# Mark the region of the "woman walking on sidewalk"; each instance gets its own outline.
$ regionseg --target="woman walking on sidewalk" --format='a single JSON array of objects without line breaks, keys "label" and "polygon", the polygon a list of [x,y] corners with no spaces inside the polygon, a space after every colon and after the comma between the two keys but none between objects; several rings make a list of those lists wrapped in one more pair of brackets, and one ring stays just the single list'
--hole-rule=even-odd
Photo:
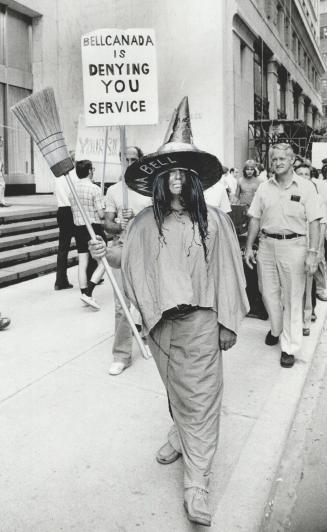
[{"label": "woman walking on sidewalk", "polygon": [[[199,150],[191,143],[191,130],[187,98],[183,99],[178,109],[172,134],[168,142],[154,154],[146,156],[128,168],[125,175],[128,186],[146,196],[153,195],[153,206],[144,209],[134,220],[128,228],[122,252],[122,269],[124,285],[128,297],[141,313],[144,329],[147,334],[150,348],[167,391],[169,408],[174,424],[169,433],[167,442],[157,453],[157,462],[169,465],[182,455],[184,464],[184,504],[189,520],[210,527],[211,519],[207,498],[212,462],[217,448],[223,383],[221,350],[227,350],[235,344],[238,327],[248,308],[240,250],[230,218],[218,209],[207,207],[202,192],[221,177],[221,165],[214,156]],[[90,246],[97,257],[105,254],[105,247],[100,241]]]}]

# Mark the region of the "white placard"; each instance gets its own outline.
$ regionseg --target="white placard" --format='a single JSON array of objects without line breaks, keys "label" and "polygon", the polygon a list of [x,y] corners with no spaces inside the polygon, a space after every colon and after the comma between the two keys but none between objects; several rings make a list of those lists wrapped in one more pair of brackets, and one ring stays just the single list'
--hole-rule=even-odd
[{"label": "white placard", "polygon": [[326,159],[327,157],[327,142],[313,142],[312,145],[312,165],[316,168],[320,169],[322,166],[322,159]]},{"label": "white placard", "polygon": [[121,165],[119,156],[120,146],[120,135],[119,128],[114,126],[108,127],[108,131],[106,151],[106,158],[104,153],[105,147],[106,127],[86,127],[83,115],[80,115],[79,119],[76,146],[75,155],[75,161],[80,160],[87,159],[91,160],[95,168],[95,181],[101,181],[103,173],[103,169],[104,159],[106,159],[105,177],[105,181],[114,182],[118,180],[121,174]]},{"label": "white placard", "polygon": [[83,36],[81,40],[82,51],[85,124],[89,126],[131,125],[154,124],[158,123],[158,100],[156,50],[154,29],[134,28],[125,30],[113,29],[102,29],[91,32]]}]

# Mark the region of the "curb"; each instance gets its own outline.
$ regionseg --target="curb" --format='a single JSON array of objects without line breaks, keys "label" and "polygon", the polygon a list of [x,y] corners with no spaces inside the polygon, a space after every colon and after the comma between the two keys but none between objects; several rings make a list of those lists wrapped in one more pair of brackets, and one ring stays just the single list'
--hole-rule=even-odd
[{"label": "curb", "polygon": [[327,313],[327,303],[317,302],[318,316],[316,326],[311,329],[311,336],[305,340],[298,363],[291,369],[280,369],[280,379],[273,388],[253,428],[243,449],[233,473],[216,510],[211,529],[214,532],[259,532],[264,518],[266,506],[292,424],[317,345],[319,341]]}]

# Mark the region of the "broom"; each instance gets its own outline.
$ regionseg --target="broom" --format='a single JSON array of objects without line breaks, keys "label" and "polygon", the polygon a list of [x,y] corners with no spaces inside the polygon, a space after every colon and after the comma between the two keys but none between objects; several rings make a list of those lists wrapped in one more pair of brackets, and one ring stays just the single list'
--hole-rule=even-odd
[{"label": "broom", "polygon": [[[96,235],[76,191],[68,172],[75,168],[70,156],[65,141],[58,112],[53,89],[48,87],[22,100],[12,107],[11,110],[36,143],[54,175],[58,177],[65,175],[72,194],[78,206],[91,239],[96,241]],[[144,358],[149,358],[148,354],[119,288],[109,266],[107,260],[104,256],[101,260],[114,290],[117,296],[136,339],[142,354]]]}]

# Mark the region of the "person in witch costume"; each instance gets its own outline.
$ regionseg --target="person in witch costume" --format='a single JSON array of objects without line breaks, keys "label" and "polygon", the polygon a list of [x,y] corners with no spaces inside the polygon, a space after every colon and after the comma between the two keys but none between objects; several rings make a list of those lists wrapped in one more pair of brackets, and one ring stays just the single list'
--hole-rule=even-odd
[{"label": "person in witch costume", "polygon": [[[221,350],[233,348],[241,321],[249,309],[245,289],[245,282],[240,251],[234,227],[229,217],[217,208],[206,206],[202,191],[218,181],[222,173],[221,164],[215,156],[200,150],[193,145],[188,103],[186,96],[178,107],[172,133],[168,141],[156,153],[145,156],[126,169],[125,178],[128,186],[144,195],[153,197],[153,205],[143,210],[128,227],[122,251],[121,264],[124,288],[128,297],[141,313],[144,330],[147,334],[150,348],[167,391],[170,412],[173,422],[167,441],[158,451],[156,458],[160,464],[170,464],[182,456],[184,464],[184,504],[189,520],[210,527],[211,519],[207,498],[212,462],[217,448],[223,383]],[[90,252],[97,258],[105,254],[105,247],[101,241],[91,241]]]}]

